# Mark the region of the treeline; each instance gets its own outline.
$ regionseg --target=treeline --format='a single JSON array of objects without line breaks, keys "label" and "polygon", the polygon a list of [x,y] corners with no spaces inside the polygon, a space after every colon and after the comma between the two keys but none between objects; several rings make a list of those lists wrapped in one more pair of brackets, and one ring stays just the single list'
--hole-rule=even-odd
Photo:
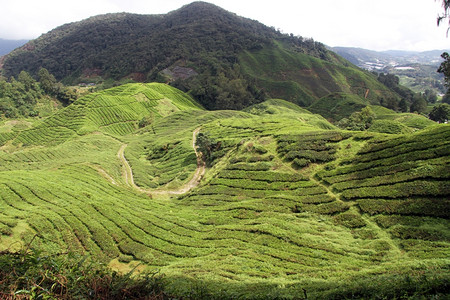
[{"label": "treeline", "polygon": [[50,97],[55,99],[64,105],[72,103],[77,97],[77,92],[66,87],[61,83],[57,81],[53,75],[49,73],[47,69],[42,68],[38,73],[38,81],[33,78],[27,71],[21,71],[17,77],[11,76],[8,80],[0,76],[0,118],[35,117],[39,115],[39,111],[36,106],[43,97]]}]

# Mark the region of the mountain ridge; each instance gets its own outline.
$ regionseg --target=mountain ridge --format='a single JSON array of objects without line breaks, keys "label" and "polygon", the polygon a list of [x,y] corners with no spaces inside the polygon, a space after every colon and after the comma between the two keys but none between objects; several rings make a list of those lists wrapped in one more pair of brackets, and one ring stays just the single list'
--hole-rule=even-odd
[{"label": "mountain ridge", "polygon": [[[169,82],[184,91],[189,91],[206,109],[241,109],[269,98],[282,98],[306,107],[328,93],[343,92],[355,94],[364,99],[368,96],[373,103],[382,98],[391,98],[399,100],[399,95],[378,83],[374,76],[355,68],[320,43],[310,39],[284,34],[259,22],[238,16],[214,5],[202,2],[195,2],[164,15],[141,15],[124,13],[103,15],[89,18],[82,21],[63,25],[7,55],[4,59],[2,73],[8,77],[17,75],[23,68],[33,75],[42,67],[47,68],[57,79],[73,84],[89,81],[128,80]],[[185,68],[189,74],[198,74],[186,79],[169,76],[175,67]],[[263,65],[260,75],[249,71],[248,62]],[[323,77],[306,76],[309,69]],[[296,72],[291,71],[290,63],[298,64]],[[316,93],[313,86],[320,86],[321,93]],[[290,75],[289,80],[284,82],[283,76]],[[366,95],[367,88],[372,92]]]}]

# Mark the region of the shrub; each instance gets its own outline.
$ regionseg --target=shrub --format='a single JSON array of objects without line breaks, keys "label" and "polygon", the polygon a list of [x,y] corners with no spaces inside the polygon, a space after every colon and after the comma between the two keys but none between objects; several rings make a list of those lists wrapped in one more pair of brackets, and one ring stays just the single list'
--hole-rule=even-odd
[{"label": "shrub", "polygon": [[397,226],[390,229],[389,232],[395,237],[402,239],[413,239],[426,240],[433,241],[446,240],[442,233],[436,230],[420,228],[404,226]]},{"label": "shrub", "polygon": [[35,250],[24,249],[19,252],[0,252],[0,297],[7,299],[25,298],[36,299],[69,299],[73,298],[88,299],[141,299],[145,297],[152,299],[163,299],[165,295],[163,291],[164,285],[161,277],[154,274],[144,274],[135,278],[131,273],[121,275],[111,271],[104,265],[92,262],[85,257],[80,257],[73,254],[50,256],[46,256]]},{"label": "shrub", "polygon": [[292,163],[294,168],[299,169],[304,168],[302,167],[307,167],[310,163],[311,161],[307,159],[301,158],[295,158]]},{"label": "shrub", "polygon": [[121,254],[118,259],[120,263],[121,262],[124,263],[128,263],[134,260],[133,256],[124,254]]},{"label": "shrub", "polygon": [[391,134],[397,134],[412,133],[413,130],[407,126],[397,121],[391,120],[376,120],[370,127],[368,130],[372,132],[386,133]]},{"label": "shrub", "polygon": [[342,225],[349,228],[359,228],[365,226],[366,224],[359,214],[354,213],[350,212],[347,212],[336,215],[333,218],[336,224]]}]

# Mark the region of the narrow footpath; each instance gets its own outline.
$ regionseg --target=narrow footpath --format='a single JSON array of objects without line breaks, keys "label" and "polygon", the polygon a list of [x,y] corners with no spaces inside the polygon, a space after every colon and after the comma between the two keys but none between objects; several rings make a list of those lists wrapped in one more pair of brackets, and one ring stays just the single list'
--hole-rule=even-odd
[{"label": "narrow footpath", "polygon": [[122,164],[122,175],[126,184],[140,192],[145,193],[149,195],[180,195],[186,193],[197,186],[200,182],[204,175],[206,169],[200,155],[197,150],[195,145],[197,136],[200,130],[200,126],[193,131],[192,142],[192,147],[196,155],[197,159],[197,167],[195,172],[193,176],[189,182],[177,189],[170,190],[166,190],[144,189],[140,187],[135,184],[132,169],[130,165],[126,159],[124,153],[127,144],[123,144],[118,151],[117,156]]}]

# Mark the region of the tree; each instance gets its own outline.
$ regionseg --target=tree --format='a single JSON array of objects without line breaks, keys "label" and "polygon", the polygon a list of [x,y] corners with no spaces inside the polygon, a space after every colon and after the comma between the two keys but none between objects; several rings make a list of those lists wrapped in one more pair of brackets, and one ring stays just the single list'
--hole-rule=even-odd
[{"label": "tree", "polygon": [[408,107],[407,102],[403,97],[399,103],[399,108],[401,112],[406,112],[408,111]]},{"label": "tree", "polygon": [[[449,26],[450,24],[450,0],[442,0],[442,6],[444,10],[444,12],[443,14],[438,16],[437,21],[437,25],[440,26],[441,22],[448,18],[449,20]],[[450,30],[450,27],[449,28]],[[448,31],[447,32],[448,34]]]},{"label": "tree", "polygon": [[372,124],[374,119],[375,119],[375,115],[371,108],[367,106],[367,107],[363,108],[361,111],[352,113],[348,119],[344,118],[338,122],[338,126],[340,127],[348,130],[363,131],[369,128]]},{"label": "tree", "polygon": [[443,123],[447,122],[450,118],[450,105],[445,103],[434,106],[433,108],[429,115],[429,117],[430,119],[439,123]]},{"label": "tree", "polygon": [[449,95],[450,93],[450,55],[446,52],[444,52],[441,56],[444,60],[439,67],[437,71],[440,73],[442,73],[444,76],[444,84],[447,88],[447,92],[446,95]]},{"label": "tree", "polygon": [[195,144],[198,151],[202,153],[202,158],[205,163],[207,166],[211,166],[212,163],[216,157],[213,153],[221,149],[221,142],[217,142],[213,139],[209,137],[206,134],[199,132],[196,138],[196,142]]},{"label": "tree", "polygon": [[[447,95],[449,95],[450,93],[450,55],[446,52],[444,52],[441,56],[444,60],[441,64],[438,70],[438,72],[444,74],[445,78],[445,85],[447,88]],[[442,6],[444,10],[444,11],[443,15],[438,16],[437,22],[438,26],[446,19],[449,19],[449,30],[450,28],[450,0],[442,0]],[[448,35],[448,29],[447,31],[447,37]]]},{"label": "tree", "polygon": [[410,107],[410,112],[414,112],[421,113],[425,112],[427,107],[427,103],[423,97],[418,95],[415,95],[414,99]]},{"label": "tree", "polygon": [[430,103],[435,103],[437,100],[437,96],[435,92],[429,89],[426,89],[424,93],[424,96],[427,102]]},{"label": "tree", "polygon": [[34,89],[35,89],[36,81],[30,76],[28,72],[24,71],[21,71],[18,76],[18,81],[22,83],[24,86],[26,91],[28,91]]},{"label": "tree", "polygon": [[60,101],[65,105],[67,105],[73,102],[77,99],[77,94],[75,90],[66,88],[62,83],[58,82],[52,74],[50,74],[48,70],[44,68],[41,68],[38,73],[40,85],[43,91],[48,95],[56,97]]},{"label": "tree", "polygon": [[442,99],[442,103],[445,103],[450,104],[450,93],[448,93],[444,95]]},{"label": "tree", "polygon": [[41,68],[38,73],[40,85],[42,89],[46,94],[51,95],[55,95],[55,87],[57,82],[55,78],[52,74],[50,74],[48,70],[44,68]]}]

